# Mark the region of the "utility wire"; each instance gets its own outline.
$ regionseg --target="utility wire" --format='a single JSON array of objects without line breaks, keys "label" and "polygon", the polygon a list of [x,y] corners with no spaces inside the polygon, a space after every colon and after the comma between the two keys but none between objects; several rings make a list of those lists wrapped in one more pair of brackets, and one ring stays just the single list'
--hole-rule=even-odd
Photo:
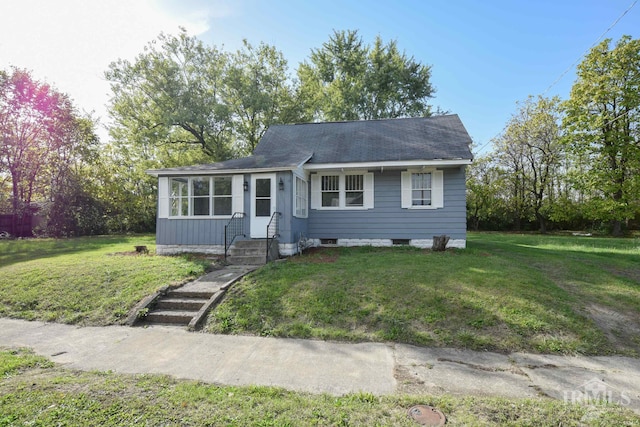
[{"label": "utility wire", "polygon": [[593,44],[564,71],[542,94],[543,96],[564,77],[570,70],[574,68],[583,57],[600,42],[609,31],[615,27],[618,23],[636,4],[639,0],[635,0],[600,36]]},{"label": "utility wire", "polygon": [[[554,86],[572,69],[577,65],[580,60],[603,39],[605,35],[615,27],[619,22],[636,4],[640,0],[634,0],[632,4],[611,24],[589,48],[581,55],[554,81],[549,85],[541,95],[543,96]],[[490,143],[507,129],[507,125],[505,125],[500,132],[497,133],[494,137],[490,139],[477,150],[478,154]],[[612,122],[617,120],[626,114],[626,113],[615,118],[610,122]]]}]

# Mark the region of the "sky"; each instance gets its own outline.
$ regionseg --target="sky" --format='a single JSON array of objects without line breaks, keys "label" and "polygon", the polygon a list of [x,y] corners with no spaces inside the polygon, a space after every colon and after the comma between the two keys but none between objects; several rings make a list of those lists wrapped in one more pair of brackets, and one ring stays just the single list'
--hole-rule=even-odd
[{"label": "sky", "polygon": [[558,96],[566,100],[576,77],[575,66],[589,49],[604,38],[619,39],[623,34],[640,39],[640,5],[634,4],[639,0],[386,0],[296,0],[0,0],[0,70],[14,66],[30,70],[34,78],[48,83],[70,96],[81,111],[90,112],[101,122],[99,134],[103,142],[107,140],[109,84],[103,76],[110,63],[121,58],[131,60],[161,33],[176,34],[181,26],[207,44],[233,51],[241,47],[244,38],[254,45],[263,42],[276,46],[289,62],[290,73],[293,77],[298,64],[308,59],[312,49],[320,48],[335,30],[358,30],[365,43],[372,43],[378,34],[384,41],[396,40],[400,50],[417,61],[432,67],[432,83],[436,89],[433,105],[460,116],[474,142],[476,154],[487,152],[491,147],[491,140],[500,134],[511,115],[516,114],[517,104],[531,95]]}]

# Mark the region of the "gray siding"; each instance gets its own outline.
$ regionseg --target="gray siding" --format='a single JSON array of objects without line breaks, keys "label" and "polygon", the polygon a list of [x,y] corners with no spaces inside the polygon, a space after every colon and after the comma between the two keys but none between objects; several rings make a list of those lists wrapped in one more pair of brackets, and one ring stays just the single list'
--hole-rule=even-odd
[{"label": "gray siding", "polygon": [[[374,173],[374,210],[336,210],[326,211],[309,209],[309,219],[304,219],[293,217],[293,175],[290,171],[277,173],[277,183],[282,177],[285,189],[280,191],[276,184],[277,210],[283,214],[280,220],[280,243],[295,243],[302,231],[310,238],[322,239],[326,238],[345,239],[430,239],[436,235],[445,234],[454,239],[466,239],[466,200],[464,167],[444,169],[444,208],[432,210],[414,210],[401,208],[401,171],[392,170]],[[162,245],[224,245],[224,226],[228,223],[228,219],[170,219],[158,218],[157,223],[157,244]],[[251,205],[250,192],[245,192],[245,235],[250,236],[250,221],[249,216]],[[250,180],[250,175],[245,175],[245,180]]]},{"label": "gray siding", "polygon": [[444,170],[444,208],[431,210],[401,209],[401,171],[374,172],[374,210],[309,210],[308,231],[309,237],[319,239],[328,238],[349,239],[430,239],[436,235],[445,234],[454,239],[466,239],[466,200],[464,167]]},{"label": "gray siding", "polygon": [[156,240],[158,245],[220,245],[224,244],[224,227],[228,222],[227,218],[223,220],[203,219],[174,219],[158,218],[157,223]]}]

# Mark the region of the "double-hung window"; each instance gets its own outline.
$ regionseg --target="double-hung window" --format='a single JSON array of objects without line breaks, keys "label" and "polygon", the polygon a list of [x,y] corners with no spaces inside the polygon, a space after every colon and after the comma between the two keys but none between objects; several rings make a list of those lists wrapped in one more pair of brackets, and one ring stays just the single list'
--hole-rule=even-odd
[{"label": "double-hung window", "polygon": [[424,170],[420,169],[418,170],[409,170],[401,173],[401,189],[402,193],[401,198],[402,208],[413,209],[436,209],[444,207],[443,188],[443,170],[429,169]]},{"label": "double-hung window", "polygon": [[364,203],[364,175],[345,175],[345,206],[350,207],[362,207]]},{"label": "double-hung window", "polygon": [[340,179],[340,175],[326,175],[321,177],[322,205],[324,207],[340,207],[340,184],[339,186]]},{"label": "double-hung window", "polygon": [[352,172],[338,173],[320,173],[311,175],[311,209],[372,209],[374,206],[374,184],[373,173]]},{"label": "double-hung window", "polygon": [[411,188],[412,194],[411,198],[412,206],[431,206],[432,202],[432,196],[431,198],[432,189],[431,185],[432,179],[432,173],[411,173]]},{"label": "double-hung window", "polygon": [[213,177],[213,186],[212,199],[213,207],[212,211],[214,216],[227,216],[232,214],[232,181],[231,177],[225,177]]}]

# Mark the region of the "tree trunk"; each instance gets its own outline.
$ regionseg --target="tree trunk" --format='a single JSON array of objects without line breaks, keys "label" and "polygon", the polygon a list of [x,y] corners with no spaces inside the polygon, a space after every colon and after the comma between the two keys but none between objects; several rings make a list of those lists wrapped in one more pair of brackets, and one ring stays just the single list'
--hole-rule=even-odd
[{"label": "tree trunk", "polygon": [[543,234],[546,234],[547,230],[546,222],[544,217],[538,212],[536,212],[536,216],[538,220],[539,224],[539,232]]},{"label": "tree trunk", "polygon": [[612,235],[616,237],[620,237],[622,234],[622,222],[619,220],[613,220],[611,221],[612,227]]},{"label": "tree trunk", "polygon": [[444,251],[446,250],[446,246],[450,238],[451,237],[444,235],[440,235],[442,236],[435,236],[433,237],[433,241],[432,250],[435,251]]}]

